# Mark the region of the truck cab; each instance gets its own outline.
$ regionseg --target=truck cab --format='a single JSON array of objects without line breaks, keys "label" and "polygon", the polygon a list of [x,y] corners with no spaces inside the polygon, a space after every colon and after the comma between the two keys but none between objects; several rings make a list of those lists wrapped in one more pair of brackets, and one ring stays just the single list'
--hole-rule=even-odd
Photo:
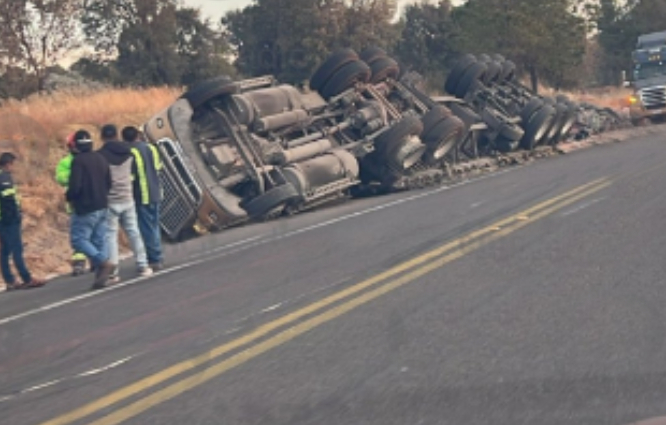
[{"label": "truck cab", "polygon": [[666,118],[666,31],[662,32],[643,35],[639,37],[636,48],[632,54],[633,66],[632,81],[629,85],[635,90],[630,99],[630,114],[632,122],[636,125],[649,121]]}]

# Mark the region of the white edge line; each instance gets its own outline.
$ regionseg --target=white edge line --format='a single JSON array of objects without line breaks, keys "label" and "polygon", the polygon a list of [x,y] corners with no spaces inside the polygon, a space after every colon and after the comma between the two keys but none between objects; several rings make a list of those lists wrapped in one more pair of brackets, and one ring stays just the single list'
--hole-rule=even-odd
[{"label": "white edge line", "polygon": [[[276,236],[263,239],[261,235],[239,241],[198,254],[199,260],[194,260],[153,273],[151,276],[134,278],[107,288],[100,289],[52,303],[14,315],[0,319],[0,326],[28,317],[45,312],[96,296],[150,279],[172,273],[198,265],[216,258],[221,258],[259,246],[301,234],[310,231],[326,227],[344,221],[372,213],[459,187],[491,178],[521,169],[526,165],[517,165],[512,167],[489,174],[455,183],[451,185],[441,187],[418,194],[402,198],[339,217],[311,225]],[[225,250],[239,246],[240,248],[228,251]],[[212,256],[221,251],[226,251]]]}]

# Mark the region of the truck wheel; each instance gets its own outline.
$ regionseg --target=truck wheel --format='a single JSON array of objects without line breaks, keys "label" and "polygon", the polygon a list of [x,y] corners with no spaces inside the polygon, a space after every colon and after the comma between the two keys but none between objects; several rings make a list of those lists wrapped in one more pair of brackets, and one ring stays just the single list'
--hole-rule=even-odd
[{"label": "truck wheel", "polygon": [[367,65],[372,65],[372,63],[378,59],[383,58],[389,58],[386,51],[383,49],[375,46],[371,46],[364,49],[359,55],[360,59],[364,61]]},{"label": "truck wheel", "polygon": [[370,80],[371,84],[376,84],[387,79],[396,79],[400,73],[400,69],[398,63],[394,60],[388,57],[380,57],[372,62],[370,66],[372,76]]},{"label": "truck wheel", "polygon": [[449,105],[449,107],[453,114],[462,120],[465,125],[468,129],[473,125],[482,121],[481,117],[470,107],[465,104],[453,103]]},{"label": "truck wheel", "polygon": [[493,54],[489,56],[494,60],[500,63],[502,63],[506,62],[506,58],[503,55],[499,54]]},{"label": "truck wheel", "polygon": [[427,148],[423,158],[429,163],[440,160],[454,148],[462,139],[465,133],[465,125],[462,120],[452,115],[450,115],[433,127],[428,131],[424,131],[424,135],[422,139]]},{"label": "truck wheel", "polygon": [[568,108],[564,105],[559,103],[553,106],[556,110],[556,116],[554,120],[550,130],[545,137],[544,141],[549,145],[553,145],[557,141],[557,137],[565,124],[566,118],[567,120]]},{"label": "truck wheel", "polygon": [[448,117],[452,115],[452,111],[448,108],[442,105],[436,105],[421,118],[423,126],[423,135],[427,134],[434,126]]},{"label": "truck wheel", "polygon": [[449,74],[445,83],[445,90],[450,94],[455,94],[456,88],[459,84],[460,80],[469,67],[477,61],[477,59],[472,54],[468,54],[463,56],[460,60],[458,60]]},{"label": "truck wheel", "polygon": [[232,79],[226,76],[219,77],[195,83],[188,91],[181,95],[181,97],[187,100],[193,109],[195,109],[212,99],[220,95],[233,93],[236,89]]},{"label": "truck wheel", "polygon": [[402,143],[407,137],[414,136],[420,136],[423,131],[423,125],[420,119],[413,116],[407,116],[383,133],[379,135],[375,141],[375,146],[379,154],[385,154],[392,151]]},{"label": "truck wheel", "polygon": [[325,85],[321,90],[320,93],[326,100],[338,95],[354,86],[356,83],[361,82],[366,83],[370,79],[371,71],[367,64],[360,60],[356,60],[347,64],[338,70]]},{"label": "truck wheel", "polygon": [[471,65],[464,74],[461,79],[455,90],[455,95],[460,98],[464,98],[472,88],[475,83],[483,80],[486,74],[488,69],[486,65],[480,62],[476,62]]},{"label": "truck wheel", "polygon": [[501,63],[502,69],[498,82],[506,82],[511,81],[515,79],[516,71],[517,67],[516,67],[515,63],[509,60],[506,60]]},{"label": "truck wheel", "polygon": [[334,74],[344,66],[359,59],[359,58],[355,51],[351,49],[342,49],[330,56],[317,70],[312,76],[310,80],[309,85],[312,90],[318,91],[323,88],[325,84],[329,81]]},{"label": "truck wheel", "polygon": [[530,151],[542,140],[544,136],[548,131],[555,117],[555,109],[547,105],[545,105],[535,113],[526,124],[524,128],[526,132],[521,140],[520,148]]},{"label": "truck wheel", "polygon": [[293,185],[289,183],[286,183],[270,189],[262,194],[241,205],[246,211],[251,218],[258,218],[279,207],[284,205],[289,202],[299,199],[301,196]]},{"label": "truck wheel", "polygon": [[521,119],[523,123],[529,123],[530,119],[538,110],[544,106],[544,102],[543,102],[538,98],[532,98],[523,108],[520,114]]},{"label": "truck wheel", "polygon": [[500,79],[502,71],[502,66],[498,63],[494,61],[490,60],[483,63],[487,66],[488,70],[483,81],[486,85],[491,84],[496,82]]},{"label": "truck wheel", "polygon": [[507,121],[503,115],[493,110],[486,108],[480,113],[483,120],[491,130],[494,130],[501,138],[511,141],[517,141],[521,140],[524,134],[524,130],[518,126],[512,123]]},{"label": "truck wheel", "polygon": [[419,141],[410,139],[403,139],[388,152],[384,156],[388,168],[394,176],[399,176],[411,168],[421,159],[427,148],[424,144]]}]

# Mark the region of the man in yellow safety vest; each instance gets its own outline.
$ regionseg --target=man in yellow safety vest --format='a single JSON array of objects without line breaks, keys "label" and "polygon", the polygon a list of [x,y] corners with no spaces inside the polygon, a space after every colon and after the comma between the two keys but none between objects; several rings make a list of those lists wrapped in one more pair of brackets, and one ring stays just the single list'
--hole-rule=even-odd
[{"label": "man in yellow safety vest", "polygon": [[[68,155],[62,158],[57,165],[55,176],[56,182],[61,186],[67,189],[69,178],[71,171],[71,164],[75,154],[77,153],[74,139],[75,133],[72,133],[67,139],[66,145],[69,152]],[[82,253],[74,251],[71,258],[72,272],[73,277],[86,273],[86,264],[88,261],[87,257]],[[67,202],[65,206],[67,213],[71,215],[72,210],[70,204]]]},{"label": "man in yellow safety vest", "polygon": [[122,137],[124,141],[130,144],[132,153],[135,159],[132,167],[134,190],[134,195],[140,230],[145,247],[150,267],[155,271],[160,270],[163,266],[163,256],[161,240],[160,219],[160,204],[162,197],[162,190],[159,175],[162,165],[159,152],[155,146],[145,141],[136,127],[129,126],[122,130]]}]

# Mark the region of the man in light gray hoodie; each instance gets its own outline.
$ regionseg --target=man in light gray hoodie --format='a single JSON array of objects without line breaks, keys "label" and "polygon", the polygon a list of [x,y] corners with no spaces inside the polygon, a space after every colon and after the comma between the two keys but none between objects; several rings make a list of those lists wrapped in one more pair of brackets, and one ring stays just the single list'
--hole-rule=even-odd
[{"label": "man in light gray hoodie", "polygon": [[118,272],[118,239],[119,223],[122,227],[128,238],[133,251],[140,276],[150,276],[153,272],[148,263],[145,247],[140,232],[133,193],[132,166],[134,159],[130,147],[127,143],[119,142],[117,128],[109,123],[102,128],[101,135],[104,145],[99,151],[107,160],[110,166],[112,182],[112,187],[109,193],[108,234],[108,241],[110,252],[110,262],[116,267],[110,278],[110,282],[115,283],[119,281]]}]

